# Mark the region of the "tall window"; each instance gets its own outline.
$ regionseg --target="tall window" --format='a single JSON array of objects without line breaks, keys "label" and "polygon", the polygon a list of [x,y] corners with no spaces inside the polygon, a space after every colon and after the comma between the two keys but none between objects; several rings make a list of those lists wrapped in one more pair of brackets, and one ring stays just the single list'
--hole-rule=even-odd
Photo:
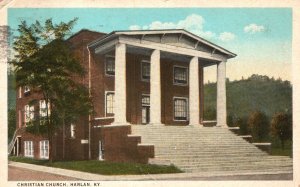
[{"label": "tall window", "polygon": [[182,120],[186,121],[187,120],[188,112],[188,102],[187,98],[174,98],[174,120]]},{"label": "tall window", "polygon": [[25,117],[25,122],[28,122],[34,119],[34,106],[26,105],[25,104],[24,111],[25,116],[24,119]]},{"label": "tall window", "polygon": [[106,75],[115,75],[115,57],[111,56],[106,56],[105,61],[105,71]]},{"label": "tall window", "polygon": [[70,126],[70,134],[71,138],[75,138],[75,126],[76,125],[72,124]]},{"label": "tall window", "polygon": [[22,98],[22,87],[19,87],[18,92],[18,97],[21,98]]},{"label": "tall window", "polygon": [[[39,113],[40,117],[46,117],[47,116],[47,112],[46,101],[44,100],[40,100],[39,105]],[[50,114],[50,103],[48,103],[48,114]]]},{"label": "tall window", "polygon": [[179,84],[186,85],[188,81],[188,69],[186,67],[182,67],[174,66],[174,82],[175,84]]},{"label": "tall window", "polygon": [[31,141],[24,141],[24,156],[27,157],[33,157],[34,152],[33,149],[33,142]]},{"label": "tall window", "polygon": [[106,95],[106,114],[114,114],[114,92],[107,92]]},{"label": "tall window", "polygon": [[150,79],[150,62],[148,61],[142,61],[141,66],[141,68],[142,80],[149,81]]},{"label": "tall window", "polygon": [[142,105],[145,106],[150,106],[150,96],[148,95],[142,95]]},{"label": "tall window", "polygon": [[47,140],[42,140],[44,141],[40,141],[40,158],[44,159],[48,159],[49,157],[49,141]]}]

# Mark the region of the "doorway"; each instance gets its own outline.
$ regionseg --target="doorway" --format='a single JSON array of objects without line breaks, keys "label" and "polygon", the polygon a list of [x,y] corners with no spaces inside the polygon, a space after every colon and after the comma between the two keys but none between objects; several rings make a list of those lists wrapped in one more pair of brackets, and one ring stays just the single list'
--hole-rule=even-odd
[{"label": "doorway", "polygon": [[142,124],[149,124],[150,120],[150,96],[145,94],[143,94],[142,97],[142,102],[141,100],[142,106]]}]

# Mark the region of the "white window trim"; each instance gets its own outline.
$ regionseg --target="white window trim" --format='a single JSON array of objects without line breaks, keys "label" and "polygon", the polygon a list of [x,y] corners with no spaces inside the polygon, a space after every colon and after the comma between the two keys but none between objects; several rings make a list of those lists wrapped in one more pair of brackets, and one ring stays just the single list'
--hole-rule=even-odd
[{"label": "white window trim", "polygon": [[33,141],[24,141],[24,156],[27,157],[32,157],[30,158],[34,157],[34,156]]},{"label": "white window trim", "polygon": [[140,64],[141,65],[140,69],[141,81],[146,82],[150,82],[151,77],[148,78],[150,79],[144,79],[143,76],[143,63],[148,63],[150,67],[150,77],[151,75],[151,64],[149,60],[142,60]]},{"label": "white window trim", "polygon": [[[49,141],[47,140],[43,140],[41,141],[40,142],[40,147],[39,145],[40,149],[40,158],[43,159],[48,159],[49,157]],[[41,151],[45,149],[46,148],[42,149],[43,147],[42,146],[46,147],[45,146],[45,142],[47,142],[48,146],[48,149],[47,154],[46,156],[44,152]]]},{"label": "white window trim", "polygon": [[74,139],[75,139],[76,135],[75,137],[76,125],[75,124],[71,124],[70,127],[70,137]]},{"label": "white window trim", "polygon": [[[151,103],[151,101],[150,94],[142,94],[141,100],[143,96],[148,96],[150,100]],[[150,106],[150,103],[149,105],[141,103],[143,108],[143,106]]]},{"label": "white window trim", "polygon": [[26,93],[30,92],[30,88],[28,86],[24,86],[24,93]]},{"label": "white window trim", "polygon": [[[41,99],[40,101],[39,99],[39,117],[46,117],[47,115],[46,106],[47,108],[45,99]],[[50,107],[50,101],[48,104],[48,114],[50,115],[51,114]],[[43,104],[41,104],[44,100],[45,104],[45,108],[43,108],[40,106]],[[42,111],[42,109],[46,110],[44,111]],[[43,116],[42,113],[45,113]]]},{"label": "white window trim", "polygon": [[[30,122],[32,120],[34,120],[34,113],[35,109],[33,105],[28,105],[28,104],[24,106],[24,119],[25,123]],[[27,108],[28,106],[28,110],[27,112]],[[28,111],[28,116],[27,114]]]},{"label": "white window trim", "polygon": [[18,95],[19,93],[18,98],[22,98],[22,87],[20,85],[19,90]]},{"label": "white window trim", "polygon": [[[106,58],[114,58],[115,60],[115,56],[113,55],[105,55],[104,60],[104,68],[105,76],[109,77],[113,77],[116,75],[107,74],[106,69],[106,62],[107,64]],[[116,67],[116,61],[114,61],[115,65]]]},{"label": "white window trim", "polygon": [[[107,116],[107,109],[106,111],[107,107],[106,97],[108,93],[114,93],[115,95],[115,91],[105,91],[104,100],[105,105],[104,106],[104,116],[107,117],[113,117],[111,116]],[[115,106],[113,106],[114,108],[115,111]]]},{"label": "white window trim", "polygon": [[[180,97],[174,96],[173,99],[173,104],[172,102],[173,107],[172,105],[173,111],[172,110],[173,115],[173,121],[185,121],[183,122],[189,121],[189,101],[188,97]],[[181,120],[175,119],[175,106],[174,108],[175,103],[175,99],[182,99],[186,100],[187,104],[187,119],[185,120]]]},{"label": "white window trim", "polygon": [[[189,84],[189,68],[185,66],[175,65],[173,67],[173,78],[172,76],[173,80],[173,85],[182,86],[188,86]],[[176,83],[175,80],[175,70],[176,66],[178,68],[183,68],[187,70],[187,82],[185,83]]]}]

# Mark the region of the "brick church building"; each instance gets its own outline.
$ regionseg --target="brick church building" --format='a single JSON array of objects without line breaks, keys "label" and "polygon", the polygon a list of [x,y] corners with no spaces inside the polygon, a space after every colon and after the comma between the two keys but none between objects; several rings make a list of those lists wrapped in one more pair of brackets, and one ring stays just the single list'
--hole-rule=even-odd
[{"label": "brick church building", "polygon": [[[88,87],[94,108],[94,114],[81,119],[77,123],[69,124],[55,133],[53,144],[53,157],[58,160],[80,160],[95,159],[117,161],[130,161],[147,163],[149,158],[155,157],[155,145],[141,144],[143,137],[133,134],[131,130],[132,125],[159,126],[203,126],[204,122],[203,115],[203,68],[213,65],[217,65],[217,113],[216,126],[227,127],[226,122],[226,64],[227,60],[237,55],[225,49],[184,30],[154,30],[132,31],[117,31],[107,34],[86,30],[81,30],[67,40],[87,73],[81,81]],[[16,108],[17,118],[17,129],[12,142],[9,147],[11,155],[30,157],[38,159],[47,159],[49,154],[49,143],[46,137],[31,134],[25,131],[26,123],[38,116],[44,116],[45,102],[39,94],[31,92],[29,87],[17,88]],[[28,102],[34,98],[40,100],[37,104],[30,106]]]}]

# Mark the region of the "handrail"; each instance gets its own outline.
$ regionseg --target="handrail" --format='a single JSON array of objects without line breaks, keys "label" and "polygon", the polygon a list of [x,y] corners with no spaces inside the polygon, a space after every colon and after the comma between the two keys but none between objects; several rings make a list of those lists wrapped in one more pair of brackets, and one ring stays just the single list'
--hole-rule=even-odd
[{"label": "handrail", "polygon": [[13,137],[8,145],[8,156],[10,154],[14,146],[16,139],[17,131],[19,130],[15,130]]}]

